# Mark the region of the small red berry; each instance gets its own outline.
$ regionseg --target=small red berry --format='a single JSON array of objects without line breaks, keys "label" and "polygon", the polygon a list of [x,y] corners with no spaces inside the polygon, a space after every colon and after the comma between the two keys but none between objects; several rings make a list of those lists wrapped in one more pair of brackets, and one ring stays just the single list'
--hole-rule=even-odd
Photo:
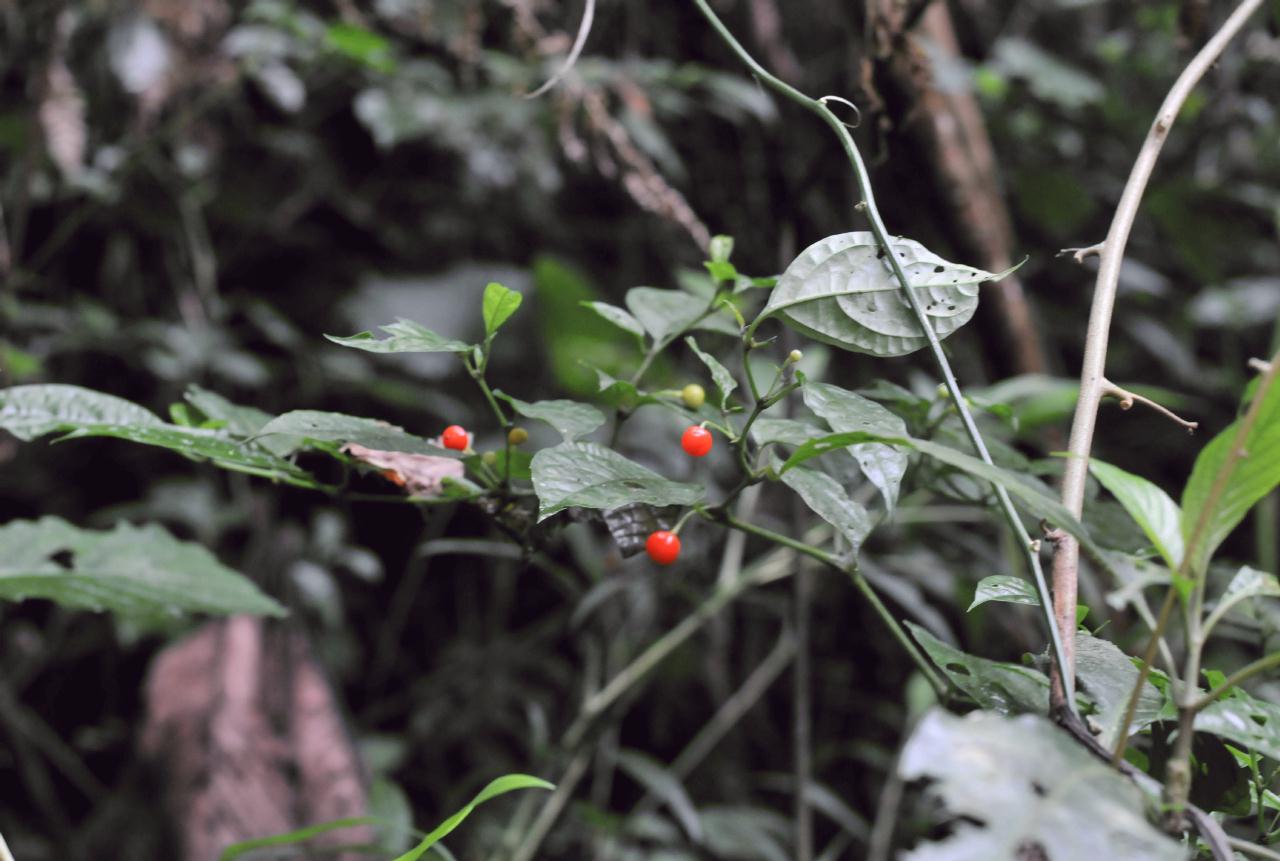
[{"label": "small red berry", "polygon": [[661,530],[651,533],[646,542],[646,552],[653,561],[661,565],[669,565],[675,562],[679,555],[681,546],[680,538],[674,533],[666,530]]},{"label": "small red berry", "polygon": [[701,426],[695,425],[689,427],[684,431],[681,441],[682,448],[689,455],[695,457],[703,457],[709,453],[713,445],[713,437],[710,431]]},{"label": "small red berry", "polygon": [[458,425],[451,425],[444,430],[441,438],[443,446],[448,449],[460,451],[465,451],[470,445],[469,435],[463,427]]}]

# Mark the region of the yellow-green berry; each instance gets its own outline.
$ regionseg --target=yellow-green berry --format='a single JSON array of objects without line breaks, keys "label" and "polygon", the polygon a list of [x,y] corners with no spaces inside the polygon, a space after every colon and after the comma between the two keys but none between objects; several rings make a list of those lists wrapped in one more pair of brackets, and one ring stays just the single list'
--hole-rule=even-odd
[{"label": "yellow-green berry", "polygon": [[705,402],[706,396],[704,388],[700,385],[696,384],[689,384],[684,387],[681,393],[682,400],[687,407],[695,410],[701,407]]},{"label": "yellow-green berry", "polygon": [[507,437],[509,444],[517,446],[522,444],[529,439],[529,434],[523,427],[513,427],[508,433]]},{"label": "yellow-green berry", "polygon": [[793,349],[789,354],[787,358],[788,362],[792,364],[798,364],[803,358],[803,353],[798,349]]},{"label": "yellow-green berry", "polygon": [[495,452],[491,451],[487,451],[482,454],[481,459],[482,463],[488,466],[492,466],[496,464],[497,456]]}]

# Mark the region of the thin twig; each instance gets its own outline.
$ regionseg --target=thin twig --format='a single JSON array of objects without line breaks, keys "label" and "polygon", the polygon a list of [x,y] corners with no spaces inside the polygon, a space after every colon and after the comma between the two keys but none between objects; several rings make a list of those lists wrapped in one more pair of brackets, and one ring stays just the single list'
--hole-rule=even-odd
[{"label": "thin twig", "polygon": [[560,69],[548,80],[534,91],[524,97],[532,100],[553,88],[575,65],[584,48],[593,23],[596,0],[586,0],[583,16],[574,42],[569,53]]},{"label": "thin twig", "polygon": [[[1100,262],[1085,342],[1079,398],[1072,424],[1062,488],[1062,502],[1077,518],[1082,515],[1089,458],[1105,379],[1106,357],[1120,269],[1138,207],[1166,137],[1190,92],[1253,13],[1263,4],[1263,0],[1244,0],[1179,75],[1162,104],[1135,161],[1100,252]],[[1058,545],[1053,564],[1053,592],[1060,637],[1069,641],[1075,625],[1078,583],[1079,543],[1070,536]],[[1054,692],[1056,703],[1070,702],[1074,668],[1070,661]],[[1090,249],[1077,251],[1077,260]]]},{"label": "thin twig", "polygon": [[1199,423],[1183,419],[1164,406],[1146,397],[1123,388],[1104,378],[1101,397],[1113,397],[1118,400],[1120,408],[1127,411],[1132,408],[1135,403],[1140,403],[1163,415],[1192,433],[1199,427]]},{"label": "thin twig", "polygon": [[1272,861],[1280,861],[1280,852],[1268,848],[1236,837],[1228,836],[1228,843],[1232,849],[1243,854]]},{"label": "thin twig", "polygon": [[1193,713],[1198,712],[1209,706],[1225,693],[1250,678],[1273,667],[1280,666],[1280,652],[1275,652],[1252,662],[1224,679],[1222,683],[1189,704],[1187,708]]}]

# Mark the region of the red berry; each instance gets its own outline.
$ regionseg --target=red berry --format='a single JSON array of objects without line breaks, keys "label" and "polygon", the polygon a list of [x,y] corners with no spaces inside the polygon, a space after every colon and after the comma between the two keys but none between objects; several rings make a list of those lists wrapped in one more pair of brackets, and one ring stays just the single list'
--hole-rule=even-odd
[{"label": "red berry", "polygon": [[451,425],[444,430],[441,438],[444,447],[451,450],[464,451],[468,448],[470,444],[469,435],[463,427],[458,425]]},{"label": "red berry", "polygon": [[689,426],[684,432],[681,441],[682,448],[689,455],[695,457],[702,457],[709,453],[713,445],[713,437],[710,431],[700,425]]},{"label": "red berry", "polygon": [[661,530],[651,533],[646,542],[646,552],[653,561],[661,565],[669,565],[675,562],[679,555],[681,546],[680,538],[674,533],[666,530]]}]

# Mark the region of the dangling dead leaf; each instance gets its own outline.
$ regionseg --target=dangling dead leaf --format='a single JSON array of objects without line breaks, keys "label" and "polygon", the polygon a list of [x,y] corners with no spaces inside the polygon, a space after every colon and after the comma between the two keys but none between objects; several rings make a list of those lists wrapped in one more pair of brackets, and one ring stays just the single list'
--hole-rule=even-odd
[{"label": "dangling dead leaf", "polygon": [[347,443],[342,450],[361,461],[381,469],[388,480],[404,488],[413,496],[433,497],[441,494],[445,479],[461,480],[464,476],[465,469],[461,461],[451,458],[372,449],[353,443]]},{"label": "dangling dead leaf", "polygon": [[[146,688],[147,719],[142,738],[143,750],[159,765],[171,820],[181,824],[182,861],[207,861],[218,856],[227,845],[243,840],[283,833],[306,825],[365,814],[367,801],[363,771],[330,690],[303,637],[253,617],[234,617],[206,624],[193,635],[163,651],[152,664]],[[312,845],[331,847],[371,842],[372,834],[362,827],[317,837]],[[332,855],[342,861],[356,861],[360,853]]]}]

